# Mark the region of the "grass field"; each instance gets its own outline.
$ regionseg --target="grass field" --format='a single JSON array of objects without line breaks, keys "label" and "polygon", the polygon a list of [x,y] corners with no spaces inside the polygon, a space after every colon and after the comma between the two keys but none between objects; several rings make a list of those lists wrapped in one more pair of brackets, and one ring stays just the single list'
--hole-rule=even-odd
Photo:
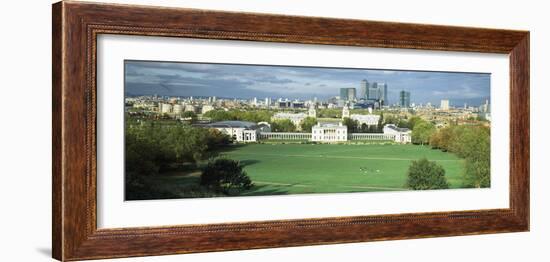
[{"label": "grass field", "polygon": [[[463,160],[452,154],[422,146],[393,144],[384,145],[316,144],[251,144],[235,146],[221,154],[229,158],[239,160],[254,183],[254,187],[242,195],[265,195],[315,193],[357,192],[388,191],[407,190],[404,186],[407,176],[406,174],[411,161],[425,157],[442,165],[446,172],[446,177],[452,188],[460,188],[462,184],[461,174],[463,169]],[[182,175],[172,174],[163,178],[165,183],[198,183],[198,173]]]}]

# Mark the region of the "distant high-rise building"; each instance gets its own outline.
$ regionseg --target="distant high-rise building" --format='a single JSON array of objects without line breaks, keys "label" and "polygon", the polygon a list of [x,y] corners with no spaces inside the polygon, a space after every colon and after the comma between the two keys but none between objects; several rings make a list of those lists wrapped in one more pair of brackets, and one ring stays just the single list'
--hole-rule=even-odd
[{"label": "distant high-rise building", "polygon": [[369,100],[380,100],[380,91],[378,87],[378,83],[377,82],[373,82],[368,89],[367,93],[367,97],[365,97]]},{"label": "distant high-rise building", "polygon": [[348,100],[348,93],[347,88],[340,88],[340,100],[344,100],[344,101]]},{"label": "distant high-rise building", "polygon": [[356,100],[357,96],[356,98],[356,89],[354,88],[348,88],[348,101],[352,101]]},{"label": "distant high-rise building", "polygon": [[409,92],[402,90],[401,92],[400,90],[399,101],[399,106],[405,108],[411,107],[410,106],[410,92]]},{"label": "distant high-rise building", "polygon": [[383,84],[378,83],[377,85],[379,89],[380,95],[379,100],[381,103],[381,105],[385,105],[389,104],[388,100],[387,95],[388,88],[387,83],[381,83]]},{"label": "distant high-rise building", "polygon": [[340,99],[344,101],[351,101],[356,100],[356,89],[354,88],[340,88]]},{"label": "distant high-rise building", "polygon": [[364,98],[373,102],[377,102],[380,105],[386,105],[388,104],[387,93],[388,89],[386,83],[382,83],[374,82],[369,85],[365,86],[364,83],[363,81],[361,86],[362,90],[365,87],[365,94]]},{"label": "distant high-rise building", "polygon": [[449,107],[450,103],[448,99],[443,99],[445,100],[441,100],[441,102],[440,109],[443,110],[449,110]]},{"label": "distant high-rise building", "polygon": [[360,88],[359,98],[366,99],[367,99],[367,96],[369,88],[369,82],[365,79],[364,79],[361,81]]}]

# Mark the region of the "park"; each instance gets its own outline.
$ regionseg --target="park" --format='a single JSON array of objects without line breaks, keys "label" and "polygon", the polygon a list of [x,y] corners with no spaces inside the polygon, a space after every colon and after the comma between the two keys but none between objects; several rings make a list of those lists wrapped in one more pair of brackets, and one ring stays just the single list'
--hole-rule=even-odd
[{"label": "park", "polygon": [[[252,181],[253,185],[249,190],[241,192],[240,196],[251,196],[320,193],[339,193],[411,190],[406,187],[407,171],[412,161],[423,158],[439,163],[445,170],[445,176],[451,188],[461,188],[463,183],[464,160],[451,153],[433,149],[428,146],[411,145],[390,143],[370,144],[314,144],[292,143],[261,143],[233,145],[220,152],[221,157],[237,160]],[[154,177],[149,182],[157,185],[162,189],[173,192],[188,189],[196,188],[200,181],[200,172],[193,170],[167,172]]]}]

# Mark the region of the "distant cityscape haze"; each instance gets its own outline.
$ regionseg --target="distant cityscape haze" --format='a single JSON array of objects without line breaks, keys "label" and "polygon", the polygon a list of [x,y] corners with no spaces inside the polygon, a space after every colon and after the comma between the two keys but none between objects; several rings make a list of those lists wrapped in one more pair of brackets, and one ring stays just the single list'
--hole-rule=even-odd
[{"label": "distant cityscape haze", "polygon": [[384,83],[387,87],[387,104],[399,104],[401,91],[410,92],[410,103],[439,105],[442,100],[449,100],[450,106],[461,107],[465,104],[472,106],[482,105],[490,96],[490,74],[480,73],[439,72],[363,69],[308,67],[261,65],[221,64],[203,63],[139,61],[127,60],[125,64],[125,96],[145,95],[178,96],[186,97],[193,96],[202,97],[215,96],[219,97],[249,99],[256,97],[260,99],[265,97],[309,100],[313,99],[326,100],[340,96],[341,88],[355,88],[358,97],[361,92],[361,84],[364,79],[372,83]]}]

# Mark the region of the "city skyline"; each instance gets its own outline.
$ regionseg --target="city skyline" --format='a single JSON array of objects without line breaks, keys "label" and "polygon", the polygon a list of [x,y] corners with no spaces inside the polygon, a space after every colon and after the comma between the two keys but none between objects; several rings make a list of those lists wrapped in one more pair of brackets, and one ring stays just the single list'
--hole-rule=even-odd
[{"label": "city skyline", "polygon": [[426,103],[439,104],[440,100],[446,99],[450,100],[452,105],[458,106],[466,103],[470,105],[480,105],[490,98],[490,74],[484,73],[468,73],[413,71],[309,67],[201,63],[138,61],[125,61],[125,95],[151,95],[156,94],[164,96],[210,96],[244,98],[264,97],[298,99],[311,99],[316,98],[323,100],[338,96],[341,88],[356,88],[356,94],[360,95],[361,81],[365,79],[372,83],[377,82],[386,84],[388,89],[388,103],[395,104],[399,102],[399,93],[404,90],[411,93],[410,103]]}]

